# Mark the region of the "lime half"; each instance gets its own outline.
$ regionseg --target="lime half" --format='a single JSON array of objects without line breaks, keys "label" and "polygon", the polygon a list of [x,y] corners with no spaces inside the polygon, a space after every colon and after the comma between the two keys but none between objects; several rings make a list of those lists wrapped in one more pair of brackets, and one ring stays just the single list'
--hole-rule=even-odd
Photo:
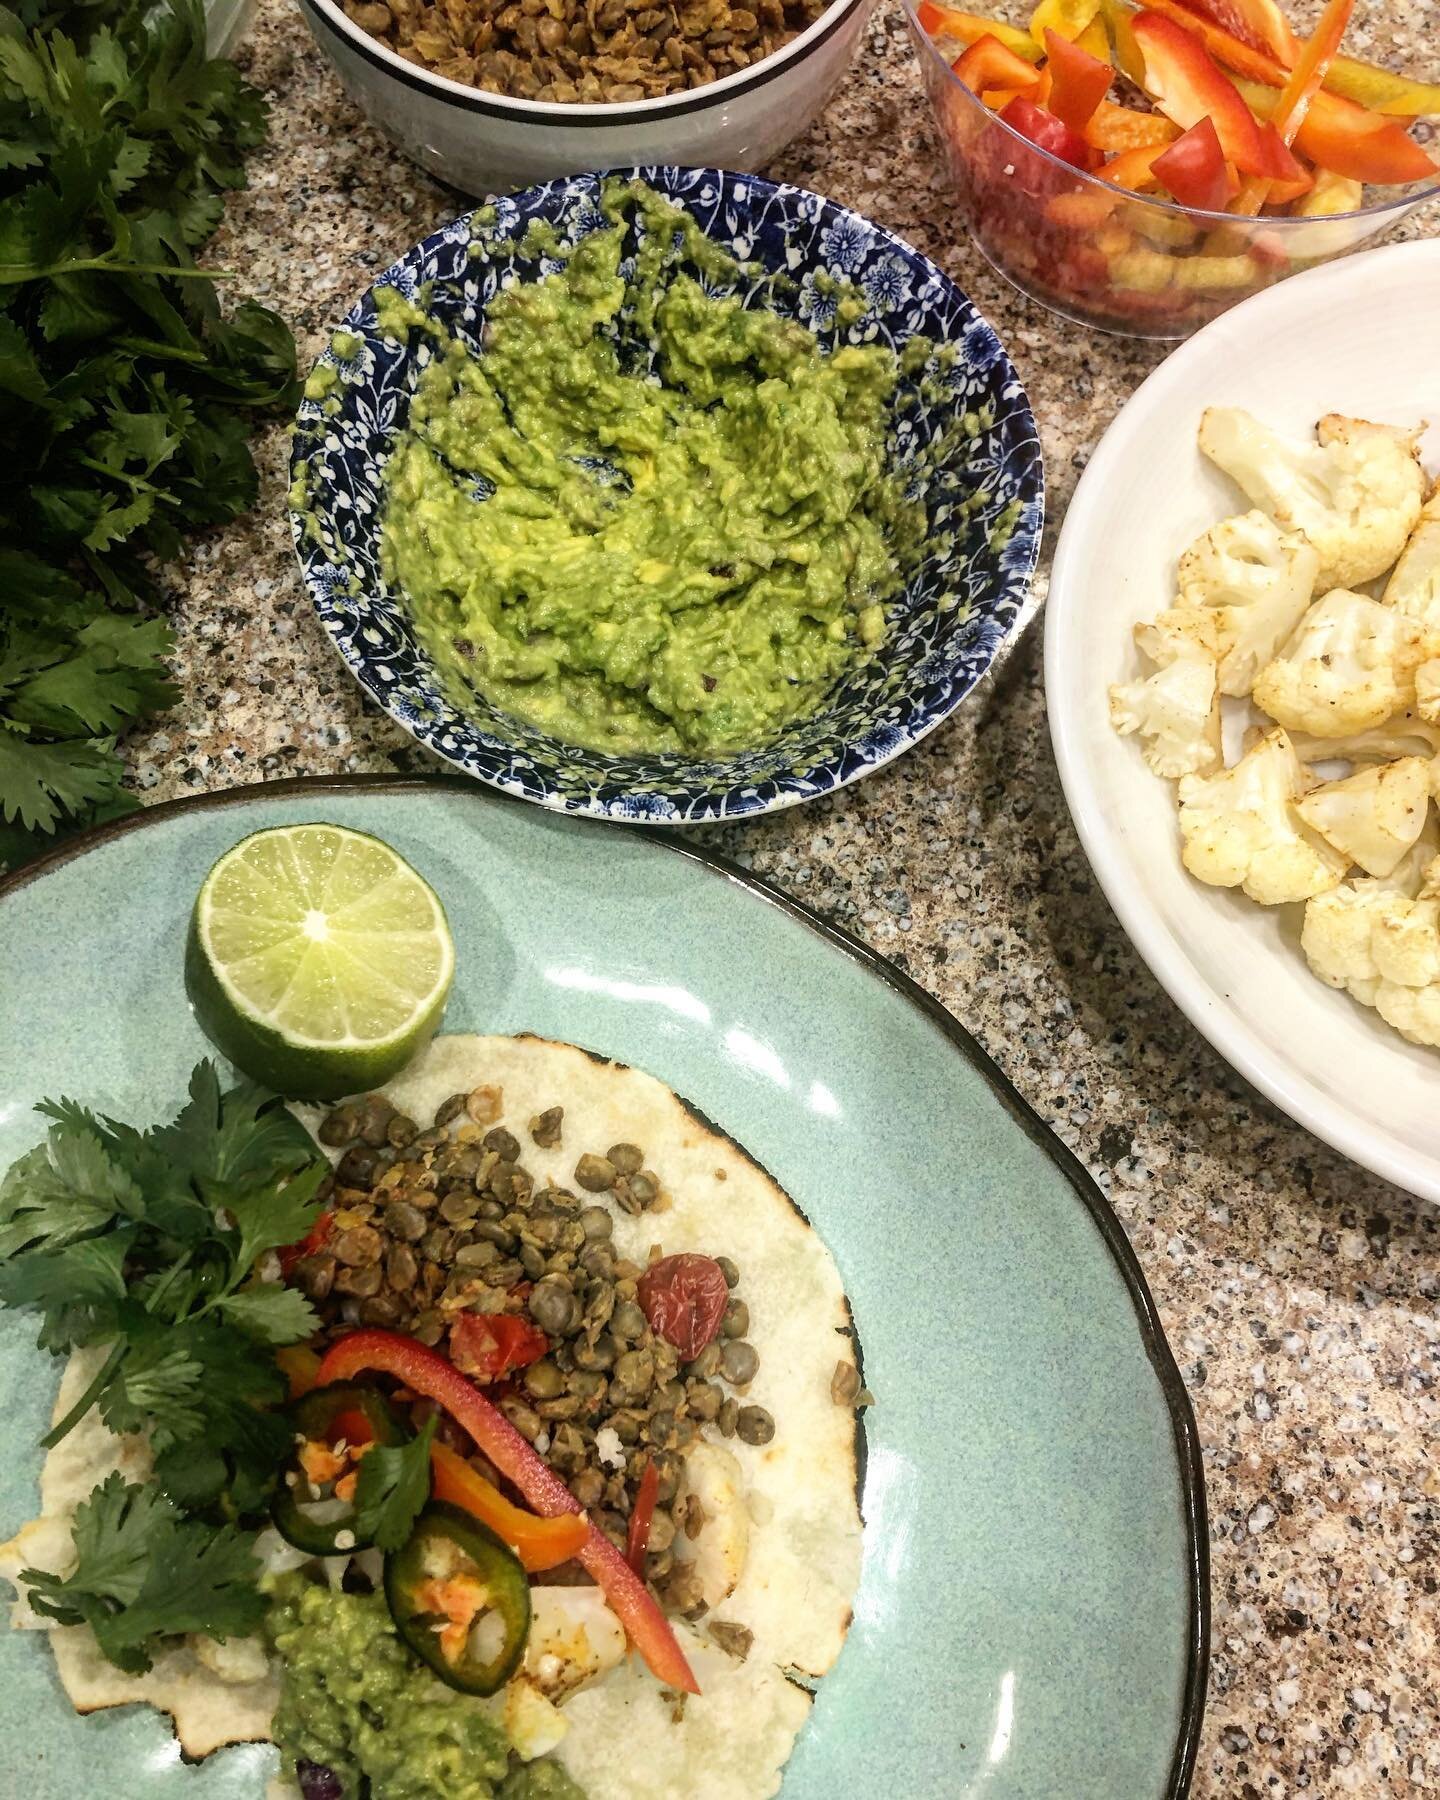
[{"label": "lime half", "polygon": [[318,822],[256,832],[230,850],[210,869],[193,908],[186,958],[186,984],[200,1024],[213,1043],[245,1074],[289,1097],[324,1100],[373,1088],[392,1077],[424,1046],[440,1022],[453,976],[454,946],[441,902],[428,884],[391,846],[368,834]]}]

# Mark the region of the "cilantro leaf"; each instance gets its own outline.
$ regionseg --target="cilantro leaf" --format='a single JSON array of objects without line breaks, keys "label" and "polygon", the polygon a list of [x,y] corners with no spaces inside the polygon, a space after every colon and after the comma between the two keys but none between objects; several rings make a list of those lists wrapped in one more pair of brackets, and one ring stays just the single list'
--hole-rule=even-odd
[{"label": "cilantro leaf", "polygon": [[253,1536],[232,1526],[217,1527],[184,1516],[157,1486],[128,1483],[115,1471],[77,1507],[74,1521],[75,1569],[65,1578],[30,1568],[20,1574],[37,1611],[63,1624],[90,1624],[104,1655],[129,1674],[145,1673],[165,1638],[196,1632],[222,1639],[256,1630],[268,1605],[259,1588]]},{"label": "cilantro leaf", "polygon": [[14,1163],[0,1182],[0,1261],[26,1248],[53,1250],[137,1214],[141,1199],[139,1187],[94,1132],[79,1125],[55,1124],[43,1143]]},{"label": "cilantro leaf", "polygon": [[219,1303],[219,1309],[228,1323],[239,1328],[256,1341],[281,1346],[302,1342],[318,1328],[319,1320],[309,1300],[297,1289],[275,1284],[260,1284],[229,1296]]},{"label": "cilantro leaf", "polygon": [[152,1134],[153,1145],[207,1190],[224,1192],[248,1180],[268,1181],[316,1156],[315,1146],[307,1131],[275,1095],[248,1080],[223,1093],[215,1064],[207,1059],[198,1064],[190,1077],[190,1101],[173,1122]]},{"label": "cilantro leaf", "polygon": [[431,1494],[430,1449],[438,1423],[438,1415],[432,1414],[415,1437],[402,1446],[375,1446],[361,1459],[355,1497],[356,1535],[372,1540],[384,1551],[397,1551],[408,1539],[415,1520]]},{"label": "cilantro leaf", "polygon": [[65,811],[76,812],[107,794],[119,765],[107,740],[42,743],[32,739],[16,726],[8,726],[0,717],[0,818],[19,823],[26,828],[52,831]]},{"label": "cilantro leaf", "polygon": [[178,1522],[179,1512],[157,1489],[127,1483],[119,1471],[115,1471],[75,1508],[73,1538],[77,1561],[73,1574],[63,1579],[26,1569],[22,1577],[26,1584],[43,1592],[44,1599],[36,1598],[36,1608],[66,1624],[80,1621],[62,1616],[60,1595],[86,1595],[127,1605],[140,1596],[151,1540],[157,1532]]}]

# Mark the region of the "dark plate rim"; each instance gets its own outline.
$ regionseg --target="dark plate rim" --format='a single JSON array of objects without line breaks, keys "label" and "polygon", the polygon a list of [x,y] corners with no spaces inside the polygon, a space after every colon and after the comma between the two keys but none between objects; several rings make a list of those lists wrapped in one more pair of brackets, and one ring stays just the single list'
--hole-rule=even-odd
[{"label": "dark plate rim", "polygon": [[[1170,1412],[1188,1541],[1189,1626],[1180,1717],[1164,1800],[1183,1800],[1190,1790],[1205,1706],[1211,1628],[1207,1505],[1199,1432],[1193,1408],[1139,1261],[1114,1210],[1083,1163],[1052,1131],[968,1029],[918,983],[860,939],[712,849],[681,840],[665,830],[639,825],[608,825],[579,818],[577,826],[632,832],[754,895],[849,957],[919,1010],[980,1073],[1019,1127],[1046,1153],[1088,1211],[1120,1273],[1137,1316],[1142,1341]],[[342,773],[300,776],[186,796],[148,806],[80,832],[0,880],[0,901],[100,846],[170,817],[243,805],[259,799],[362,791],[404,793],[431,789],[488,803],[523,806],[528,803],[455,775]]]}]

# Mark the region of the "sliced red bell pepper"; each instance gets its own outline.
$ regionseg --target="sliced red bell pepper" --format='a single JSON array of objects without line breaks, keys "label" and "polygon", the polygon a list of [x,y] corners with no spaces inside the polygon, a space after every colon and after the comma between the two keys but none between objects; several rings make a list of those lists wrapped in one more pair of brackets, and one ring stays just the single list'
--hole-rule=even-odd
[{"label": "sliced red bell pepper", "polygon": [[1298,50],[1298,41],[1276,0],[1186,0],[1189,8],[1221,29],[1255,49],[1267,53],[1286,66],[1290,65]]},{"label": "sliced red bell pepper", "polygon": [[1108,152],[1120,152],[1143,147],[1171,143],[1180,133],[1180,128],[1162,114],[1152,112],[1148,113],[1102,100],[1086,127],[1085,136],[1091,145]]},{"label": "sliced red bell pepper", "polygon": [[1236,183],[1227,162],[1213,121],[1207,117],[1190,127],[1172,144],[1164,148],[1151,164],[1151,172],[1180,205],[1211,212],[1222,212],[1236,191]]},{"label": "sliced red bell pepper", "polygon": [[[1416,81],[1352,57],[1337,57],[1325,77],[1324,89],[1363,108],[1403,118],[1440,114],[1440,85]],[[1285,86],[1291,59],[1278,57],[1245,41],[1204,15],[1200,0],[1139,0],[1140,7],[1175,21],[1198,36],[1214,58],[1239,75],[1277,89]],[[1122,7],[1126,0],[1105,0],[1108,7]],[[1298,55],[1298,39],[1291,56]]]},{"label": "sliced red bell pepper", "polygon": [[645,1563],[651,1528],[658,1497],[658,1470],[653,1457],[645,1465],[629,1521],[626,1558],[635,1575],[642,1581],[645,1577]]},{"label": "sliced red bell pepper", "polygon": [[510,1314],[479,1314],[467,1311],[459,1314],[452,1325],[449,1338],[451,1359],[460,1371],[483,1385],[498,1380],[515,1369],[526,1367],[544,1357],[550,1348],[549,1339],[524,1317]]},{"label": "sliced red bell pepper", "polygon": [[1114,73],[1108,62],[1102,62],[1052,29],[1047,29],[1045,38],[1047,51],[1046,71],[1051,75],[1051,92],[1047,103],[1050,111],[1077,133],[1082,133],[1109,90]]},{"label": "sliced red bell pepper", "polygon": [[1134,21],[1134,34],[1146,66],[1146,89],[1162,111],[1186,131],[1207,116],[1213,123],[1225,157],[1245,173],[1280,179],[1294,179],[1298,172],[1291,157],[1285,167],[1278,166],[1272,142],[1266,143],[1257,121],[1234,84],[1193,33],[1170,19],[1149,11]]},{"label": "sliced red bell pepper", "polygon": [[1132,22],[1132,31],[1147,14],[1164,18],[1198,39],[1211,56],[1230,70],[1275,87],[1282,87],[1286,78],[1285,67],[1268,53],[1255,49],[1197,14],[1178,0],[1139,0],[1144,12]]},{"label": "sliced red bell pepper", "polygon": [[922,0],[917,9],[917,18],[923,30],[932,38],[949,37],[968,45],[987,35],[993,37],[1014,53],[1031,63],[1038,63],[1041,56],[1040,46],[1032,40],[1028,32],[1008,24],[938,4],[933,0]]},{"label": "sliced red bell pepper", "polygon": [[998,39],[988,34],[972,43],[952,66],[956,77],[975,94],[983,94],[986,90],[1003,89],[1023,92],[1039,84],[1040,76],[1034,68],[1000,43]]},{"label": "sliced red bell pepper", "polygon": [[[391,1375],[413,1391],[437,1401],[471,1437],[484,1456],[518,1489],[536,1512],[547,1518],[581,1512],[568,1488],[501,1413],[443,1356],[413,1339],[379,1329],[361,1329],[335,1342],[321,1363],[320,1383],[351,1379],[369,1370]],[[652,1673],[666,1686],[696,1694],[699,1687],[668,1621],[618,1549],[595,1526],[587,1524],[587,1536],[577,1558],[599,1586]]]},{"label": "sliced red bell pepper", "polygon": [[1089,170],[1098,160],[1098,156],[1080,135],[1052,113],[1022,96],[1012,100],[998,116],[1020,135],[1058,159],[1078,168]]}]

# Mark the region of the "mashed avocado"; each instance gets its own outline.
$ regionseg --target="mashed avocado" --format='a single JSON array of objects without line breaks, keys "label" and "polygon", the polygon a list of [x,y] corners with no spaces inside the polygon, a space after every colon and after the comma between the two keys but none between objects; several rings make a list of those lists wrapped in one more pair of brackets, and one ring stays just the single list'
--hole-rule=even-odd
[{"label": "mashed avocado", "polygon": [[[440,667],[508,712],[564,739],[606,750],[709,753],[764,744],[791,719],[815,710],[835,680],[884,638],[886,602],[898,592],[924,531],[924,508],[905,500],[886,453],[887,426],[901,371],[894,353],[880,345],[842,346],[827,356],[801,324],[711,293],[673,262],[733,280],[737,267],[682,213],[639,184],[606,192],[610,223],[574,246],[520,246],[565,256],[560,271],[509,287],[490,305],[483,357],[443,335],[417,383],[406,433],[389,461],[382,541],[385,577],[408,597],[421,637]],[[381,327],[401,332],[425,321],[392,290],[381,289]],[[627,210],[643,216],[641,254],[627,260]],[[654,341],[657,379],[648,379],[631,345]]]},{"label": "mashed avocado", "polygon": [[581,1789],[553,1762],[520,1763],[511,1757],[506,1738],[480,1703],[450,1692],[430,1675],[399,1641],[383,1596],[342,1593],[294,1574],[276,1582],[267,1630],[282,1665],[281,1694],[273,1731],[288,1770],[300,1759],[330,1767],[341,1780],[347,1800],[365,1791],[378,1800],[585,1800]]}]

